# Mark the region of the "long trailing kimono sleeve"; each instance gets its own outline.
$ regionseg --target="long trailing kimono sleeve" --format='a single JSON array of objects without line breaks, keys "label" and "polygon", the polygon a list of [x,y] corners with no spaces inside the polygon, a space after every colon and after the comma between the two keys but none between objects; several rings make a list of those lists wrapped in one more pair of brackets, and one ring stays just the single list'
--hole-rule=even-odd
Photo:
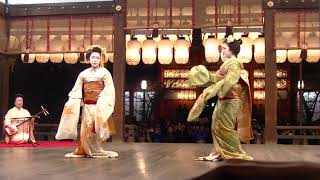
[{"label": "long trailing kimono sleeve", "polygon": [[96,105],[95,127],[95,130],[101,139],[104,140],[108,139],[110,135],[115,134],[115,128],[112,117],[112,114],[114,110],[115,100],[115,91],[113,81],[110,72],[107,71],[106,75],[103,78],[104,84],[104,88],[100,94]]},{"label": "long trailing kimono sleeve", "polygon": [[83,81],[82,74],[80,73],[72,90],[70,91],[69,95],[69,99],[65,104],[62,114],[57,134],[56,135],[56,139],[60,140],[63,139],[77,139],[77,127],[79,120],[80,112],[80,108],[82,96],[82,89]]},{"label": "long trailing kimono sleeve", "polygon": [[207,101],[211,98],[217,95],[218,92],[222,86],[224,82],[223,80],[222,80],[215,83],[205,89],[200,95],[197,99],[195,103],[192,107],[189,113],[187,120],[189,122],[198,120],[198,118],[207,104]]},{"label": "long trailing kimono sleeve", "polygon": [[219,80],[218,82],[218,79],[215,74],[210,74],[208,70],[203,65],[199,65],[192,68],[190,72],[189,79],[189,84],[192,86],[201,86],[208,85],[208,86],[197,99],[190,111],[187,119],[189,122],[198,120],[198,118],[205,107],[209,99],[217,95],[217,94],[224,82],[224,80]]}]

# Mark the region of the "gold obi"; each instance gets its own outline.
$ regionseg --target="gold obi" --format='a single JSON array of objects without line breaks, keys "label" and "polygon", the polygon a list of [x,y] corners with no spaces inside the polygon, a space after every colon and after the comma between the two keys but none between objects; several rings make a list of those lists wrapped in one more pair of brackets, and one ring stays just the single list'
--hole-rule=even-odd
[{"label": "gold obi", "polygon": [[239,81],[239,83],[235,84],[226,94],[223,98],[219,98],[219,100],[237,99],[240,99],[241,98],[242,90],[242,85]]},{"label": "gold obi", "polygon": [[96,104],[99,97],[99,95],[102,91],[104,87],[104,83],[102,78],[95,78],[93,79],[85,79],[83,85],[83,91],[84,103],[87,104]]}]

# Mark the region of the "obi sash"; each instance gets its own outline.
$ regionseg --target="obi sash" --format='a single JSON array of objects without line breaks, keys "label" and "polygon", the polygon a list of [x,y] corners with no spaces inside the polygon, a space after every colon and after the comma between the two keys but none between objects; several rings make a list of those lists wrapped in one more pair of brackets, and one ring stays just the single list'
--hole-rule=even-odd
[{"label": "obi sash", "polygon": [[96,104],[100,94],[104,88],[104,83],[102,78],[87,78],[89,79],[84,79],[83,86],[83,100],[85,104]]}]

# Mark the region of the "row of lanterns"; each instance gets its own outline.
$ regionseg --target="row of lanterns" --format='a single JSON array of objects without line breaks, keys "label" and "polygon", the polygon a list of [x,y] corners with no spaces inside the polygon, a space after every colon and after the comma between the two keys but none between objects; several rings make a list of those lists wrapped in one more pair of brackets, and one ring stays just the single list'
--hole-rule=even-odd
[{"label": "row of lanterns", "polygon": [[[141,58],[144,64],[154,64],[158,58],[159,64],[170,64],[173,60],[178,64],[187,64],[189,60],[189,53],[190,41],[186,40],[185,37],[180,37],[176,39],[165,37],[160,40],[156,40],[151,38],[147,38],[142,41],[138,38],[133,38],[127,42],[126,55],[126,61],[128,65],[136,65],[140,63]],[[253,54],[256,62],[261,64],[265,62],[265,41],[263,37],[258,37],[259,33],[249,33],[248,37],[243,37],[241,38],[243,42],[238,57],[242,59],[244,63],[249,63],[252,59]],[[41,53],[39,54],[30,54],[28,63],[32,63],[35,60],[40,63],[47,63],[49,60],[54,63],[61,63],[64,59],[66,63],[75,64],[79,58],[79,53],[63,53],[51,54]],[[217,38],[210,36],[204,40],[203,44],[205,48],[205,57],[207,62],[214,63],[218,61],[221,56],[218,50],[218,46],[221,44],[225,33],[218,33]],[[292,63],[300,63],[301,61],[300,54],[302,50],[276,50],[276,59],[277,63],[283,63],[287,60]],[[66,41],[64,41],[62,35],[61,38],[55,36],[50,43],[50,52],[65,52],[67,45]],[[320,58],[320,49],[308,49],[306,61],[312,63],[318,62]],[[36,52],[46,52],[47,44],[46,46],[47,41],[44,37],[40,37],[36,42],[32,43],[37,45],[32,50]],[[76,37],[71,40],[71,51],[81,51],[82,37]],[[93,43],[98,45],[107,46],[107,45],[112,46],[108,38],[103,36],[98,36],[93,38]],[[113,53],[108,53],[108,60],[113,62]],[[242,33],[233,33],[236,39],[241,37]],[[22,43],[22,51],[25,51],[25,43]],[[254,55],[252,48],[254,45]],[[90,42],[83,42],[86,44]]]},{"label": "row of lanterns", "polygon": [[[287,58],[289,62],[292,63],[300,63],[302,60],[300,56],[301,52],[301,50],[276,50],[277,62],[278,63],[284,63]],[[320,57],[320,49],[308,49],[307,52],[307,56],[306,61],[310,63],[316,63],[319,61]]]},{"label": "row of lanterns", "polygon": [[[189,60],[189,50],[191,38],[189,42],[184,36],[177,38],[172,37],[176,35],[169,35],[159,40],[158,38],[153,39],[151,38],[141,38],[141,35],[137,35],[137,38],[131,38],[127,43],[126,56],[126,60],[127,64],[132,65],[136,65],[140,63],[141,56],[142,54],[142,60],[144,64],[155,64],[157,57],[160,64],[169,64],[172,62],[173,58],[177,64],[187,64]],[[225,35],[225,33],[218,33],[217,39],[208,37],[204,42],[206,58],[208,62],[215,62],[219,60],[219,56],[218,47]],[[250,42],[254,39],[258,38],[260,33],[256,32],[252,32],[254,33],[249,33],[247,42],[251,41]],[[243,33],[235,33],[235,37],[236,35],[239,39]],[[249,52],[248,44],[244,50],[244,52]],[[250,43],[250,52],[252,52],[251,47]],[[251,56],[249,61],[250,63]]]},{"label": "row of lanterns", "polygon": [[[263,69],[258,69],[254,70],[254,78],[265,78],[265,70]],[[276,76],[279,78],[287,78],[288,74],[287,70],[279,69],[278,69],[276,73]]]},{"label": "row of lanterns", "polygon": [[[83,47],[89,46],[91,40],[87,39],[82,39],[85,37],[82,35],[73,35],[71,39],[66,35],[57,36],[57,35],[50,35],[49,45],[46,36],[35,35],[31,38],[30,49],[31,52],[40,52],[38,53],[33,53],[29,54],[29,57],[26,62],[24,59],[24,54],[20,55],[22,60],[27,63],[33,63],[35,60],[39,63],[45,63],[49,62],[56,63],[60,63],[64,60],[67,64],[73,64],[77,63],[80,58],[80,53],[61,53],[67,51],[68,49],[72,52],[79,52],[84,51]],[[113,53],[111,53],[112,49],[112,35],[104,35],[106,36],[98,35],[92,35],[92,43],[96,45],[101,45],[99,46],[107,47],[106,61],[113,62]],[[24,52],[26,51],[26,40],[25,36],[19,37],[14,36],[10,36],[9,49],[17,49],[21,48],[21,51]],[[69,43],[71,46],[68,48]],[[58,53],[51,53],[56,52]]]},{"label": "row of lanterns", "polygon": [[[259,37],[254,40],[248,37],[241,37],[243,42],[240,49],[240,53],[238,55],[239,58],[242,59],[243,63],[249,63],[252,59],[252,54],[257,63],[261,64],[265,63],[265,41],[264,37]],[[218,46],[223,42],[217,38],[212,37],[214,36],[209,36],[203,43],[205,50],[205,57],[207,62],[212,63],[217,62],[221,56],[218,50]],[[301,50],[276,50],[276,63],[284,63],[287,59],[291,63],[300,63],[302,59],[300,58]],[[306,61],[310,63],[315,63],[319,61],[320,57],[320,49],[307,49],[307,57]],[[252,46],[254,46],[254,55],[252,50]],[[223,57],[221,61],[224,61]]]},{"label": "row of lanterns", "polygon": [[188,78],[190,70],[188,69],[165,69],[164,72],[164,78]]},{"label": "row of lanterns", "polygon": [[141,43],[137,38],[132,38],[127,42],[126,57],[126,61],[128,65],[136,65],[140,63],[141,56],[142,54],[142,60],[144,64],[154,64],[158,58],[159,64],[169,64],[172,62],[173,58],[177,64],[187,64],[189,60],[189,48],[191,44],[184,37],[180,37],[173,43],[168,37],[164,37],[158,42],[151,38],[148,38]]},{"label": "row of lanterns", "polygon": [[[47,54],[43,53],[45,54],[29,54],[27,61],[23,60],[25,59],[25,54],[21,54],[21,60],[25,63],[32,63],[35,61],[37,61],[39,63],[48,63],[49,61],[53,63],[62,63],[63,59],[67,64],[75,64],[79,61],[80,57],[80,54],[78,53],[61,53],[51,54]],[[108,53],[106,54],[105,63],[109,60],[112,64],[113,62],[113,53]],[[89,63],[88,61],[84,60],[83,63]]]},{"label": "row of lanterns", "polygon": [[177,96],[176,98],[180,100],[192,100],[196,99],[196,91],[190,90],[182,90],[184,91],[179,91],[177,92]]},{"label": "row of lanterns", "polygon": [[194,89],[194,87],[190,87],[190,86],[187,79],[181,79],[175,80],[171,79],[167,79],[165,80],[164,81],[164,86],[165,88],[176,89]]},{"label": "row of lanterns", "polygon": [[[265,80],[263,79],[255,79],[253,83],[254,90],[255,89],[264,89],[265,87]],[[276,85],[278,89],[283,89],[287,88],[287,81],[284,79],[279,79],[281,80],[277,80],[277,84]]]}]

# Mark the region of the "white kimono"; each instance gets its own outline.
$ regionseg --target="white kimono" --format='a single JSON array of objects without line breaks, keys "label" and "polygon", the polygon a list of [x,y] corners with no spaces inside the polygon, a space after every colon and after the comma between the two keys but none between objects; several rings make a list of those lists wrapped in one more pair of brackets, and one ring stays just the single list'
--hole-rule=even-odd
[{"label": "white kimono", "polygon": [[84,104],[82,109],[80,141],[80,145],[75,152],[67,154],[66,157],[115,157],[119,155],[115,152],[109,151],[104,151],[102,148],[101,143],[110,137],[110,134],[113,134],[115,130],[111,116],[114,110],[115,96],[115,91],[111,73],[105,68],[99,68],[95,70],[88,68],[80,73],[73,88],[69,94],[69,98],[64,107],[59,126],[58,131],[56,135],[56,139],[77,139],[77,129],[80,113],[80,107],[82,103],[83,95],[83,85],[85,80],[96,79],[103,79],[104,87],[98,98],[96,104]]},{"label": "white kimono", "polygon": [[[6,140],[8,144],[9,143],[12,143],[17,144],[24,143],[28,142],[29,138],[29,134],[30,130],[29,128],[31,128],[29,122],[25,121],[26,119],[27,121],[26,117],[30,117],[31,116],[28,110],[27,110],[23,108],[19,109],[15,107],[14,107],[10,109],[5,116],[4,125],[4,127],[9,126],[10,126],[17,129],[18,131],[14,135],[10,136],[6,135],[6,136],[11,139]],[[23,123],[21,125],[21,122],[25,122]],[[19,127],[16,126],[20,125],[19,126]]]}]

